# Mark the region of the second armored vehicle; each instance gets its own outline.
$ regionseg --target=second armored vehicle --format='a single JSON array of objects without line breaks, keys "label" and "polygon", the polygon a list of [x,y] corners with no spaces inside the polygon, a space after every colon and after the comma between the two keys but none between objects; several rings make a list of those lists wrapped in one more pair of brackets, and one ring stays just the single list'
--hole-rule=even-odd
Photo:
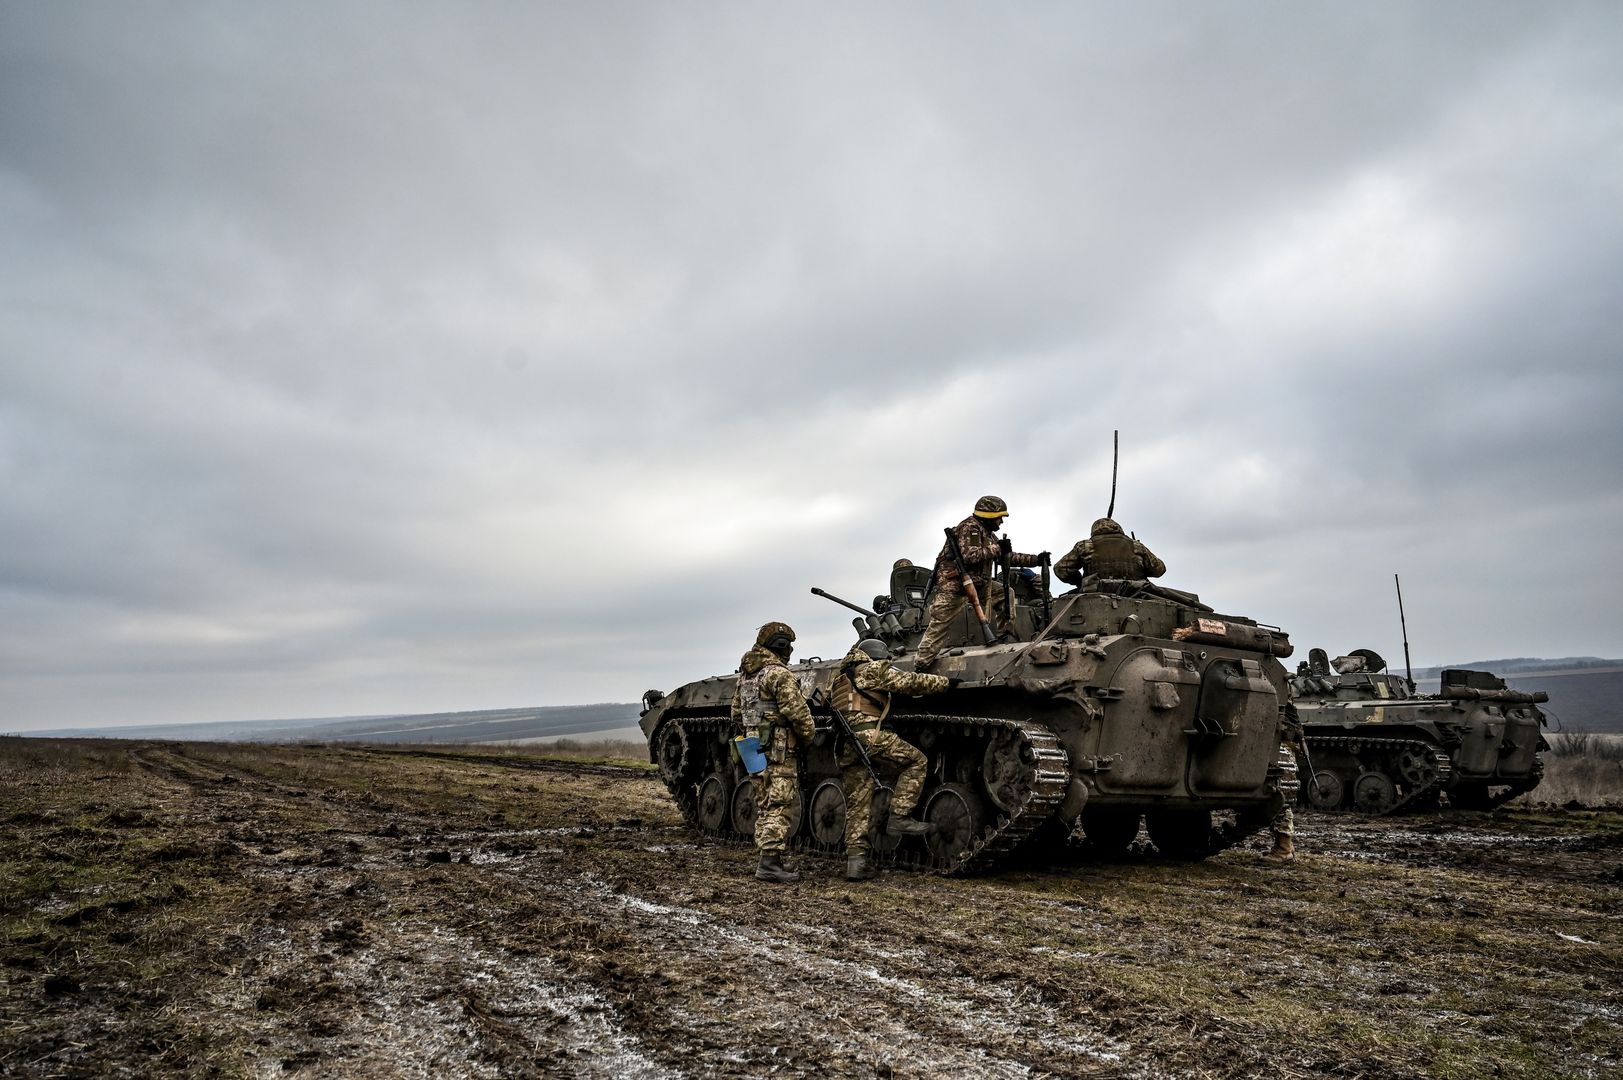
[{"label": "second armored vehicle", "polygon": [[[878,862],[956,873],[991,869],[1022,853],[1040,861],[1058,856],[1079,831],[1094,849],[1119,852],[1135,841],[1142,821],[1160,852],[1179,858],[1201,858],[1266,825],[1272,805],[1295,793],[1295,761],[1280,745],[1290,644],[1284,632],[1243,617],[1219,615],[1192,595],[1133,580],[1091,580],[1084,589],[1050,599],[1039,582],[1003,571],[1015,599],[1012,640],[985,645],[973,614],[966,609],[934,671],[965,681],[956,691],[908,701],[886,722],[929,758],[921,815],[936,828],[927,839],[896,840],[877,828],[885,816],[876,809],[872,843]],[[724,674],[645,696],[641,722],[653,759],[689,825],[707,835],[743,843],[753,834],[755,792],[731,754],[729,706],[738,677]],[[800,814],[792,844],[802,852],[834,854],[844,846],[844,800],[831,734],[803,753]],[[883,636],[907,669],[923,628],[931,575],[926,567],[900,566],[892,574],[888,609],[856,620],[859,636]],[[825,717],[839,662],[811,660],[792,665],[816,715]]]},{"label": "second armored vehicle", "polygon": [[1535,788],[1542,778],[1545,714],[1536,706],[1549,700],[1546,693],[1515,691],[1491,673],[1461,669],[1444,670],[1438,694],[1420,694],[1410,680],[1386,671],[1385,661],[1375,652],[1363,648],[1330,662],[1323,650],[1315,649],[1289,681],[1314,773],[1301,784],[1302,801],[1316,809],[1382,814],[1433,807],[1445,796],[1451,806],[1478,809],[1492,807]]}]

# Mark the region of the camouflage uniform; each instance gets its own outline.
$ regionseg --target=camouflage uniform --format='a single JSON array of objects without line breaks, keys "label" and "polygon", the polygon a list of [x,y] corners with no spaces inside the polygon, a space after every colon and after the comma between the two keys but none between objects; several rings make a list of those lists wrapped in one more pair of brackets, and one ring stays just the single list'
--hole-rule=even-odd
[{"label": "camouflage uniform", "polygon": [[[1289,801],[1281,790],[1275,787],[1270,790],[1268,800],[1263,806],[1244,812],[1238,823],[1247,831],[1259,825],[1261,818],[1266,817],[1275,844],[1266,857],[1286,862],[1294,857],[1294,814]],[[1294,703],[1287,703],[1282,716],[1280,745],[1294,752],[1300,761],[1300,748],[1302,740],[1302,727]]]},{"label": "camouflage uniform", "polygon": [[[1071,550],[1054,565],[1053,572],[1058,579],[1074,586],[1080,586],[1084,577],[1091,572],[1090,567],[1093,561],[1094,545],[1093,537],[1107,534],[1123,535],[1123,530],[1115,521],[1105,518],[1095,522],[1090,532],[1090,537],[1076,543]],[[1135,537],[1132,541],[1138,577],[1146,579],[1164,575],[1167,569],[1166,564]]]},{"label": "camouflage uniform", "polygon": [[[1290,803],[1276,787],[1271,793],[1267,809],[1270,814],[1270,826],[1275,846],[1268,856],[1282,860],[1294,858],[1294,815]],[[1287,702],[1284,708],[1282,722],[1281,745],[1289,750],[1301,761],[1304,732],[1295,704]]]},{"label": "camouflage uniform", "polygon": [[[1001,583],[990,580],[999,564],[1001,550],[999,537],[984,525],[980,517],[973,514],[955,526],[954,531],[963,560],[990,621],[1001,631],[1009,629],[1007,602]],[[968,601],[963,579],[948,542],[944,542],[935,564],[935,590],[927,612],[929,620],[917,650],[917,664],[927,667],[936,659],[943,647],[949,629]],[[1041,564],[1041,556],[1015,552],[1009,557],[1012,567],[1035,567]]]},{"label": "camouflage uniform", "polygon": [[[877,770],[900,771],[891,797],[890,813],[905,818],[917,806],[928,764],[924,754],[882,725],[890,710],[892,693],[918,696],[946,691],[950,681],[944,676],[897,671],[888,660],[873,660],[857,645],[845,657],[833,686],[833,704],[847,719]],[[843,748],[839,759],[846,802],[846,847],[848,856],[868,854],[872,806],[876,790],[876,781],[850,746]]]},{"label": "camouflage uniform", "polygon": [[[768,761],[767,770],[755,777],[757,814],[755,833],[756,846],[763,855],[782,855],[793,823],[790,811],[799,789],[798,766],[799,748],[810,744],[815,734],[815,724],[797,680],[781,657],[759,644],[742,656],[740,675],[730,708],[734,723],[742,723],[745,731],[755,730]],[[769,628],[782,624],[769,624],[761,631],[764,638]]]}]

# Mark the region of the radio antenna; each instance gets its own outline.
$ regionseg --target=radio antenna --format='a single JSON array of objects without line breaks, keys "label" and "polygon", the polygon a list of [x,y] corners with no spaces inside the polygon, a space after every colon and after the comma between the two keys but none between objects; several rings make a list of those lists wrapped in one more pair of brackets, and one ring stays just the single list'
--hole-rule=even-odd
[{"label": "radio antenna", "polygon": [[1401,590],[1401,583],[1398,575],[1394,573],[1394,578],[1400,615],[1400,626],[1402,635],[1406,669],[1406,677],[1411,695],[1415,691],[1415,685],[1412,674],[1412,669]]},{"label": "radio antenna", "polygon": [[1119,459],[1119,428],[1113,432],[1113,453],[1111,493],[1106,518],[1113,518],[1114,505],[1117,485],[1117,471]]}]

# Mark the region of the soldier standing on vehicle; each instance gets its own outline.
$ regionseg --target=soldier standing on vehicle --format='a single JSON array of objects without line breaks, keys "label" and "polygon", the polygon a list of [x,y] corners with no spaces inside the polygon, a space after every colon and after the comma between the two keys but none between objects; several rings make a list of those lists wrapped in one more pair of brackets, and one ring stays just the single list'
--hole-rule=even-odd
[{"label": "soldier standing on vehicle", "polygon": [[[957,680],[930,674],[897,671],[891,664],[886,644],[870,637],[858,642],[842,661],[833,684],[832,705],[843,715],[874,768],[899,771],[891,798],[886,831],[891,836],[926,835],[932,827],[910,817],[919,800],[927,769],[927,756],[884,726],[895,693],[917,696],[940,693],[953,687]],[[847,880],[858,881],[873,878],[877,873],[870,861],[869,831],[877,781],[854,748],[846,745],[840,755],[846,811]]]},{"label": "soldier standing on vehicle", "polygon": [[[1001,585],[991,580],[998,564],[1001,548],[997,534],[1009,512],[1003,499],[995,496],[984,496],[976,502],[973,513],[953,528],[958,548],[976,594],[984,599],[988,617],[997,623],[999,632],[1009,631],[1008,604]],[[968,589],[949,541],[937,557],[934,574],[935,590],[928,611],[928,622],[917,651],[915,670],[926,671],[933,665],[942,650],[949,629],[966,603]],[[1010,552],[1009,559],[1011,567],[1037,567],[1047,552],[1038,555]]]},{"label": "soldier standing on vehicle", "polygon": [[742,723],[745,733],[755,731],[767,760],[766,770],[755,780],[757,813],[755,840],[761,857],[755,876],[760,880],[784,883],[798,882],[800,875],[782,861],[792,824],[791,810],[799,791],[799,755],[815,738],[815,725],[802,690],[787,664],[793,649],[794,631],[784,622],[769,622],[760,628],[754,646],[742,658],[738,683],[730,708],[734,723]]},{"label": "soldier standing on vehicle", "polygon": [[1166,573],[1166,564],[1137,539],[1126,536],[1120,525],[1110,517],[1095,520],[1090,530],[1090,537],[1076,543],[1071,551],[1054,564],[1053,571],[1057,578],[1074,586],[1082,585],[1084,577],[1091,576],[1137,580],[1159,577]]}]

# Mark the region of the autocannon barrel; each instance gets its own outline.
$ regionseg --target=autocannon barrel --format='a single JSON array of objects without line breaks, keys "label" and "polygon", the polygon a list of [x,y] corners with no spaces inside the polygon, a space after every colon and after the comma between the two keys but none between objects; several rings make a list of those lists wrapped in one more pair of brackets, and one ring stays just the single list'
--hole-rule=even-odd
[{"label": "autocannon barrel", "polygon": [[1466,686],[1450,685],[1442,688],[1440,696],[1447,699],[1496,701],[1517,704],[1540,704],[1549,701],[1548,693],[1544,691],[1527,692],[1509,689],[1482,689]]}]

